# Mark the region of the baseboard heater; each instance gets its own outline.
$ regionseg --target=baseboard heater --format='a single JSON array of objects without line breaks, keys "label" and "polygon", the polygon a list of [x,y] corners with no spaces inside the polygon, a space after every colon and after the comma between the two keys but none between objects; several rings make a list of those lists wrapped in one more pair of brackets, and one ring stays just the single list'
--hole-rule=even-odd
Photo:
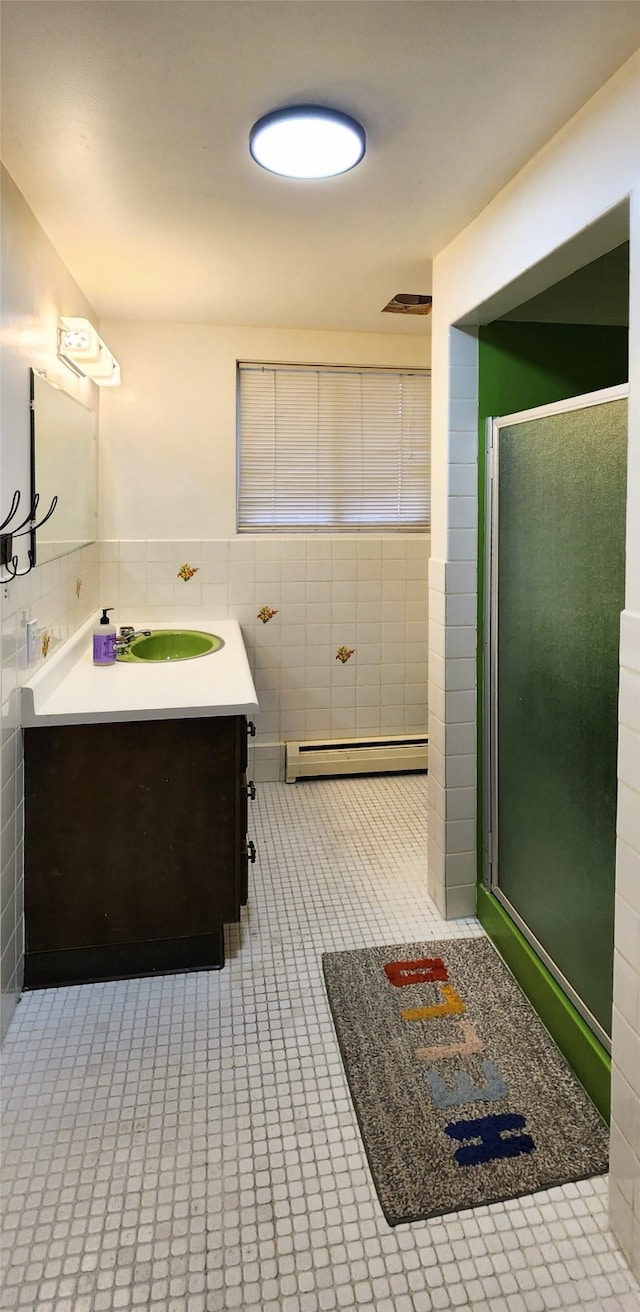
[{"label": "baseboard heater", "polygon": [[406,736],[378,737],[365,739],[337,739],[320,741],[286,741],[285,746],[285,777],[287,783],[292,783],[301,778],[334,776],[384,772],[426,771],[428,767],[428,740],[426,736]]}]

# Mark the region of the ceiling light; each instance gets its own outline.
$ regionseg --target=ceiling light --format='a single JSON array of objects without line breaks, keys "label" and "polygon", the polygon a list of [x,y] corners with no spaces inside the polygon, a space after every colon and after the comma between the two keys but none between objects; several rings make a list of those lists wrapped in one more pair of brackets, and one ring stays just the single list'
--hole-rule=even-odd
[{"label": "ceiling light", "polygon": [[249,141],[251,156],[266,170],[288,177],[303,179],[316,179],[334,176],[352,169],[364,157],[366,142],[365,131],[358,122],[340,111],[312,105],[303,105],[273,111],[260,119],[251,130]]}]

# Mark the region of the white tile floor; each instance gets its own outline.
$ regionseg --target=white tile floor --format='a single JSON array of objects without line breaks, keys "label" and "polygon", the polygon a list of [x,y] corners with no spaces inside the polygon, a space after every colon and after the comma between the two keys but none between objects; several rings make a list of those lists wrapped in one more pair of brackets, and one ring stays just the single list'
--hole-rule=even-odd
[{"label": "white tile floor", "polygon": [[425,776],[262,785],[251,818],[259,849],[250,906],[229,937],[226,970],[53,990],[24,995],[5,1045],[4,1282],[0,1308],[49,1312],[113,1312],[151,1308],[156,1312],[313,1312],[360,1308],[383,1312],[429,1312],[433,1309],[471,1309],[475,1312],[539,1312],[575,1307],[590,1312],[639,1312],[640,1292],[606,1227],[606,1180],[596,1179],[523,1199],[394,1229],[383,1220],[371,1182],[340,1061],[321,978],[320,951],[480,932],[474,921],[443,923],[425,894]]}]

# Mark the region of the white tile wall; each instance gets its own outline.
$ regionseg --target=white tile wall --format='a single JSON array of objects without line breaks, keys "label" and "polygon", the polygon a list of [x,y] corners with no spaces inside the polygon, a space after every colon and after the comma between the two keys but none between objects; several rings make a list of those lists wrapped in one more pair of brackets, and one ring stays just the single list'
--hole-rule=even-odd
[{"label": "white tile wall", "polygon": [[[96,543],[37,567],[27,575],[1,586],[2,654],[0,672],[2,783],[0,805],[1,849],[0,973],[1,993],[1,1035],[5,1033],[20,993],[23,973],[23,763],[20,721],[20,688],[43,661],[42,639],[49,637],[48,655],[77,628],[98,605],[99,553]],[[26,662],[26,622],[37,618],[39,626],[38,657],[30,667]]]},{"label": "white tile wall", "polygon": [[633,1269],[640,1274],[640,794],[638,790],[638,768],[640,761],[640,615],[625,611],[622,617],[621,634],[620,732],[616,912],[614,983],[610,1214],[612,1227]]},{"label": "white tile wall", "polygon": [[[254,755],[255,775],[260,781],[283,778],[283,743],[288,739],[326,738],[427,732],[427,573],[429,542],[428,535],[297,537],[239,537],[234,539],[179,542],[102,542],[101,547],[101,603],[116,606],[115,622],[173,619],[177,613],[187,618],[235,616],[240,622],[255,681],[260,706]],[[198,570],[187,583],[177,576],[184,563]],[[353,649],[353,655],[344,665],[335,656],[342,646]],[[264,605],[277,612],[266,624],[257,617]]]},{"label": "white tile wall", "polygon": [[477,344],[474,336],[452,329],[450,333],[450,389],[447,421],[448,443],[448,494],[446,500],[446,559],[431,557],[429,571],[429,891],[441,913],[448,918],[475,914],[476,901],[476,696],[477,574]]}]

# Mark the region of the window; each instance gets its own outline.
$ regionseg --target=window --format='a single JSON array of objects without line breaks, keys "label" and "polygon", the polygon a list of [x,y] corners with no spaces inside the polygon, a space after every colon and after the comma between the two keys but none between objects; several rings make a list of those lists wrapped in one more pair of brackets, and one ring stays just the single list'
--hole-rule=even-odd
[{"label": "window", "polygon": [[247,532],[288,531],[418,531],[428,528],[430,513],[430,371],[257,363],[238,364],[238,530]]}]

